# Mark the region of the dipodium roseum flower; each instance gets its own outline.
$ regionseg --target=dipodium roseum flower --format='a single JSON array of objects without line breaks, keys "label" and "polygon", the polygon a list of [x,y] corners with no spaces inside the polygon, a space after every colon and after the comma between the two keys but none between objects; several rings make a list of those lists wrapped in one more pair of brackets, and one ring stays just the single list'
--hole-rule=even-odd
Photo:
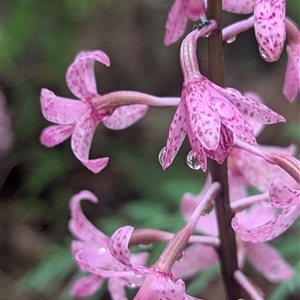
[{"label": "dipodium roseum flower", "polygon": [[209,25],[203,27],[192,32],[186,37],[181,46],[180,59],[184,80],[181,99],[171,124],[166,147],[162,152],[160,159],[163,169],[165,169],[171,164],[187,133],[191,147],[201,167],[205,172],[207,165],[207,156],[222,164],[233,144],[233,137],[235,136],[246,143],[252,144],[256,144],[253,127],[243,116],[248,116],[261,123],[270,124],[284,121],[284,118],[271,110],[263,104],[243,95],[235,89],[229,88],[222,88],[211,82],[200,73],[197,61],[196,50],[196,42],[199,37],[207,35],[217,27],[215,21],[211,21]]},{"label": "dipodium roseum flower", "polygon": [[[289,264],[284,260],[274,247],[266,243],[261,243],[243,242],[237,233],[237,244],[239,268],[243,267],[246,258],[256,270],[262,274],[266,279],[273,283],[281,282],[289,279],[293,274],[293,270]],[[261,224],[273,217],[276,213],[276,209],[272,207],[265,207],[255,203],[250,209],[251,210],[241,212],[239,217],[245,226]],[[196,226],[199,231],[205,234],[213,235],[217,235],[218,231],[215,211],[213,211],[208,215],[200,217]],[[204,192],[202,192],[196,196],[187,192],[182,198],[181,207],[182,212],[185,218],[189,217],[191,213],[201,200]],[[217,256],[214,261],[211,251],[211,248],[207,248],[200,252],[204,260],[207,255],[210,264],[217,263]],[[235,195],[236,189],[230,191],[230,193],[235,201],[235,197],[241,193],[239,191],[237,195]],[[197,269],[197,263],[192,270],[196,273]],[[199,268],[198,272],[204,269]],[[194,249],[195,253],[198,250]]]},{"label": "dipodium roseum flower", "polygon": [[287,98],[291,102],[295,100],[297,95],[300,90],[300,33],[299,29],[294,23],[287,19],[286,22],[287,37],[288,45],[286,46],[287,56],[287,64],[285,74],[283,89],[283,93]]},{"label": "dipodium roseum flower", "polygon": [[123,266],[123,270],[115,271],[108,271],[99,266],[94,262],[83,257],[81,252],[77,253],[76,259],[81,268],[94,274],[103,276],[103,273],[110,277],[117,276],[123,277],[134,274],[144,280],[138,292],[134,298],[136,300],[175,300],[179,299],[188,300],[197,299],[189,296],[185,292],[185,285],[182,279],[174,280],[171,269],[175,262],[182,254],[190,238],[199,217],[215,197],[220,190],[220,184],[215,182],[208,188],[206,193],[203,197],[203,201],[199,204],[184,227],[173,236],[160,256],[157,262],[153,265],[148,267],[139,264],[132,261],[128,245],[132,245],[132,238],[134,234],[134,228],[130,226],[125,226],[118,229],[111,238],[109,244],[109,249],[113,257]]},{"label": "dipodium roseum flower", "polygon": [[[166,30],[164,40],[164,44],[167,46],[177,41],[183,35],[186,25],[189,20],[195,21],[199,19],[203,21],[206,20],[205,13],[207,6],[207,0],[175,0],[168,15],[166,26]],[[238,1],[234,0],[223,0],[222,5],[223,10],[234,13],[245,14],[252,13],[254,9],[255,0],[242,0]]]},{"label": "dipodium roseum flower", "polygon": [[67,84],[72,93],[82,101],[79,101],[56,96],[54,93],[46,89],[42,89],[40,98],[42,111],[43,115],[47,120],[57,124],[45,128],[40,139],[42,144],[48,147],[52,147],[62,142],[72,135],[71,142],[71,147],[75,155],[87,168],[95,173],[100,172],[107,164],[108,158],[89,159],[89,152],[96,127],[101,121],[107,128],[116,130],[125,128],[131,125],[144,116],[147,110],[147,105],[162,106],[178,104],[178,99],[174,98],[160,98],[142,93],[131,91],[124,91],[114,92],[99,96],[96,87],[93,67],[96,60],[107,66],[111,65],[107,55],[101,51],[88,51],[86,52],[81,52],[75,59],[68,69],[66,77]]},{"label": "dipodium roseum flower", "polygon": [[261,0],[256,2],[254,10],[254,28],[257,41],[258,41],[260,53],[263,59],[270,62],[278,60],[282,52],[286,36],[285,20],[286,14],[286,0]]},{"label": "dipodium roseum flower", "polygon": [[[71,198],[70,203],[71,219],[69,223],[69,229],[70,231],[76,239],[76,240],[72,242],[72,251],[75,261],[77,261],[77,257],[80,253],[80,258],[91,263],[96,267],[102,270],[101,274],[97,274],[91,273],[83,277],[75,282],[71,291],[74,296],[86,297],[91,295],[101,288],[102,285],[106,278],[108,278],[108,290],[113,300],[127,300],[125,288],[127,286],[138,286],[143,282],[143,278],[135,276],[133,272],[128,272],[110,253],[109,248],[110,238],[97,229],[87,220],[82,211],[79,203],[84,199],[88,200],[94,203],[99,202],[95,195],[88,191],[82,191]],[[131,256],[130,263],[142,265],[146,262],[148,255],[146,252],[140,252]],[[113,276],[117,273],[119,276]]]}]

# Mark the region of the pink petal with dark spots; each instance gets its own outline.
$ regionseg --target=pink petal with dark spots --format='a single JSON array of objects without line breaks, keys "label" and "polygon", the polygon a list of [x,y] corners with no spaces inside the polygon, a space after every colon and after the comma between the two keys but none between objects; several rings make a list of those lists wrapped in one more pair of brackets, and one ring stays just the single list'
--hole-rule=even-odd
[{"label": "pink petal with dark spots", "polygon": [[148,108],[146,105],[142,105],[136,104],[137,105],[133,105],[123,106],[118,108],[114,111],[112,115],[104,119],[103,118],[103,123],[107,128],[115,130],[119,130],[124,129],[130,126],[142,118],[146,113]]},{"label": "pink petal with dark spots", "polygon": [[95,173],[99,172],[107,165],[108,161],[108,157],[96,159],[88,159],[91,145],[94,133],[97,125],[98,125],[98,121],[97,121],[92,117],[90,112],[84,114],[77,124],[74,129],[71,141],[71,147],[75,155],[81,162],[83,164],[90,170]]},{"label": "pink petal with dark spots", "polygon": [[49,147],[53,147],[61,143],[67,139],[72,135],[74,129],[74,125],[53,125],[45,128],[42,132],[40,138],[40,142],[45,146]]},{"label": "pink petal with dark spots", "polygon": [[87,105],[81,101],[69,99],[57,96],[51,91],[46,89],[42,89],[40,97],[41,107],[43,115],[48,121],[59,124],[63,125],[67,125],[76,123],[86,111]]},{"label": "pink petal with dark spots", "polygon": [[187,4],[188,5],[186,0],[175,0],[174,4],[173,4],[168,16],[166,24],[166,28],[164,40],[164,44],[167,46],[175,42],[183,35],[188,18],[186,12],[187,8]]},{"label": "pink petal with dark spots", "polygon": [[266,243],[251,243],[247,242],[246,245],[247,252],[247,256],[252,265],[268,280],[273,283],[277,283],[285,281],[291,278],[294,272],[292,268],[283,258],[275,248],[270,245]]},{"label": "pink petal with dark spots", "polygon": [[300,64],[299,66],[300,58],[300,43],[299,45],[295,44],[297,45],[286,46],[287,54],[287,62],[284,80],[283,91],[283,93],[287,98],[290,102],[293,102],[300,91]]},{"label": "pink petal with dark spots", "polygon": [[271,124],[281,122],[285,122],[285,119],[280,115],[273,111],[263,104],[255,101],[248,97],[243,96],[240,92],[235,89],[231,88],[227,88],[223,89],[217,86],[216,88],[220,94],[229,100],[243,115],[248,116],[259,122],[263,124]]},{"label": "pink petal with dark spots", "polygon": [[255,6],[256,0],[223,0],[222,3],[222,9],[229,12],[240,14],[249,14],[253,12]]},{"label": "pink petal with dark spots", "polygon": [[67,84],[72,93],[80,99],[89,102],[93,97],[97,97],[98,95],[96,87],[94,72],[94,61],[98,61],[106,66],[110,66],[110,61],[108,56],[102,51],[96,50],[98,51],[88,51],[80,53],[75,59],[68,69],[66,76]]},{"label": "pink petal with dark spots", "polygon": [[184,101],[181,100],[176,111],[170,126],[169,131],[166,148],[166,154],[163,161],[162,167],[165,169],[171,164],[173,160],[180,148],[186,135],[187,131],[187,126],[186,113]]},{"label": "pink petal with dark spots", "polygon": [[257,227],[248,229],[240,226],[239,218],[235,217],[232,220],[232,226],[234,230],[242,240],[252,242],[262,242],[276,238],[278,236],[288,229],[294,222],[298,216],[300,211],[298,206],[291,206],[293,207],[283,209],[277,216],[268,222],[264,224]]},{"label": "pink petal with dark spots", "polygon": [[172,268],[172,273],[175,279],[184,278],[190,278],[196,275],[196,274],[205,270],[214,264],[218,261],[218,257],[214,247],[197,243],[199,244],[194,244],[187,248],[184,254],[182,259],[174,264]]},{"label": "pink petal with dark spots", "polygon": [[92,274],[91,275],[85,276],[76,281],[73,285],[71,289],[71,293],[73,296],[82,297],[86,297],[90,296],[96,292],[102,286],[104,279],[100,276]]},{"label": "pink petal with dark spots", "polygon": [[298,189],[294,189],[286,185],[281,181],[277,179],[276,179],[272,182],[269,193],[270,197],[270,203],[274,206],[280,208],[285,208],[290,207],[296,205],[298,205],[300,210],[300,190]]},{"label": "pink petal with dark spots", "polygon": [[282,52],[286,37],[286,32],[285,21],[286,13],[285,9],[286,5],[286,0],[261,0],[257,2],[254,11],[254,27],[256,38],[258,42],[260,51],[262,58],[268,61],[274,61],[278,60]]},{"label": "pink petal with dark spots", "polygon": [[115,277],[111,277],[108,281],[108,287],[107,287],[112,300],[128,300],[127,296],[126,295],[126,286],[130,286],[129,284],[124,282],[125,281],[123,278]]},{"label": "pink petal with dark spots", "polygon": [[94,242],[100,244],[104,242],[104,241],[108,242],[109,238],[96,228],[84,215],[80,204],[82,200],[87,200],[97,204],[98,200],[97,197],[89,191],[86,190],[74,195],[70,200],[69,205],[71,216],[69,223],[69,229],[75,238],[81,239],[79,240],[83,241]]}]

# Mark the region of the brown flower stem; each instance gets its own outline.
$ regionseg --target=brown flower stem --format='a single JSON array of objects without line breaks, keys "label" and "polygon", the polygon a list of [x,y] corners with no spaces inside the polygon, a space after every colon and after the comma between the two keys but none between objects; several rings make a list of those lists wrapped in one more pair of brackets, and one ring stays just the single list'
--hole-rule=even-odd
[{"label": "brown flower stem", "polygon": [[[212,181],[220,182],[222,188],[215,200],[215,209],[216,209],[221,245],[218,251],[223,282],[226,294],[229,300],[245,299],[241,289],[234,279],[234,272],[238,270],[237,253],[235,234],[231,226],[231,220],[233,216],[230,206],[228,181],[227,170],[227,160],[221,165],[214,161],[210,160],[209,163],[209,170],[212,177]],[[224,86],[224,48],[222,36],[222,0],[213,0],[208,1],[207,18],[216,20],[219,27],[212,33],[208,39],[208,78],[213,82],[220,86]]]}]

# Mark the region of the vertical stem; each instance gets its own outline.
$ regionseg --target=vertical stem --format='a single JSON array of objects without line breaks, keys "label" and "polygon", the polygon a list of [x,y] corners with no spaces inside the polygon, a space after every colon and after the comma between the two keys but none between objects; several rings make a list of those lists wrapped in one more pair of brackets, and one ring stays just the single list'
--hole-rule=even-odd
[{"label": "vertical stem", "polygon": [[[235,282],[233,274],[238,269],[237,254],[237,249],[236,245],[235,234],[231,226],[231,220],[233,216],[233,213],[230,208],[229,192],[227,170],[227,160],[221,165],[214,161],[209,160],[209,170],[211,174],[213,182],[217,181],[221,183],[222,189],[215,200],[215,206],[217,215],[219,231],[221,241],[221,245],[218,252],[221,266],[222,278],[228,300],[236,300],[242,298],[242,292],[240,286]],[[212,81],[220,86],[224,86],[224,48],[222,36],[222,0],[208,0],[207,18],[216,20],[218,24],[218,29],[211,34],[208,40],[208,78]]]}]

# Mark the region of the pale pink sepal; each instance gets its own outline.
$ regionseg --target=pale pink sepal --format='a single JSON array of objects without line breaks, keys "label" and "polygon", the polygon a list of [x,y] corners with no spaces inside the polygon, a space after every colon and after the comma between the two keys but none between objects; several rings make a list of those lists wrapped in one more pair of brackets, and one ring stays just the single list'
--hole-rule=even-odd
[{"label": "pale pink sepal", "polygon": [[70,124],[72,125],[53,125],[49,126],[44,129],[43,130],[41,134],[40,139],[41,144],[42,144],[47,147],[53,147],[61,143],[67,139],[72,135],[74,129],[74,125]]},{"label": "pale pink sepal", "polygon": [[103,123],[107,128],[115,130],[119,130],[124,129],[130,126],[139,120],[146,114],[148,107],[147,105],[135,104],[137,105],[131,105],[119,107],[114,111],[112,115],[104,119],[103,118]]},{"label": "pale pink sepal", "polygon": [[283,89],[283,93],[290,102],[293,102],[296,98],[298,94],[300,91],[300,43],[294,43],[296,44],[287,45],[286,49],[287,53],[287,64],[285,73]]},{"label": "pale pink sepal", "polygon": [[277,179],[276,179],[272,182],[269,193],[270,197],[270,203],[274,206],[280,208],[285,208],[290,207],[295,205],[299,205],[298,206],[300,210],[300,190],[289,187],[279,180]]},{"label": "pale pink sepal", "polygon": [[75,155],[81,162],[84,165],[90,170],[95,173],[100,172],[107,164],[109,159],[108,157],[96,159],[88,159],[90,149],[94,133],[99,121],[98,121],[92,117],[90,112],[88,112],[82,116],[78,123],[76,125],[73,132],[71,142],[71,147]]},{"label": "pale pink sepal", "polygon": [[105,279],[98,275],[90,274],[92,275],[85,276],[77,280],[73,285],[71,289],[71,293],[73,296],[82,297],[86,297],[90,296],[96,292],[102,285],[104,280]]},{"label": "pale pink sepal", "polygon": [[97,97],[98,93],[96,87],[94,72],[94,62],[97,61],[107,66],[111,64],[108,56],[102,51],[97,50],[95,51],[88,51],[79,53],[72,64],[70,66],[67,71],[66,78],[67,84],[69,88],[73,94],[83,101],[90,101],[93,97]]},{"label": "pale pink sepal", "polygon": [[277,283],[285,281],[291,278],[294,272],[291,266],[286,262],[275,248],[270,245],[266,243],[246,243],[247,252],[247,256],[252,265],[268,280],[273,283]]},{"label": "pale pink sepal", "polygon": [[254,28],[257,41],[258,41],[260,54],[265,61],[272,62],[278,60],[282,52],[286,37],[285,17],[286,17],[286,0],[260,0],[262,1],[257,1],[254,10]]},{"label": "pale pink sepal", "polygon": [[246,241],[255,242],[262,242],[276,238],[278,236],[288,229],[294,222],[298,216],[300,211],[298,206],[291,206],[293,207],[282,209],[281,211],[277,216],[266,223],[257,227],[251,228],[246,228],[241,226],[239,218],[235,217],[232,220],[232,226],[234,230],[239,236],[242,240]]}]

